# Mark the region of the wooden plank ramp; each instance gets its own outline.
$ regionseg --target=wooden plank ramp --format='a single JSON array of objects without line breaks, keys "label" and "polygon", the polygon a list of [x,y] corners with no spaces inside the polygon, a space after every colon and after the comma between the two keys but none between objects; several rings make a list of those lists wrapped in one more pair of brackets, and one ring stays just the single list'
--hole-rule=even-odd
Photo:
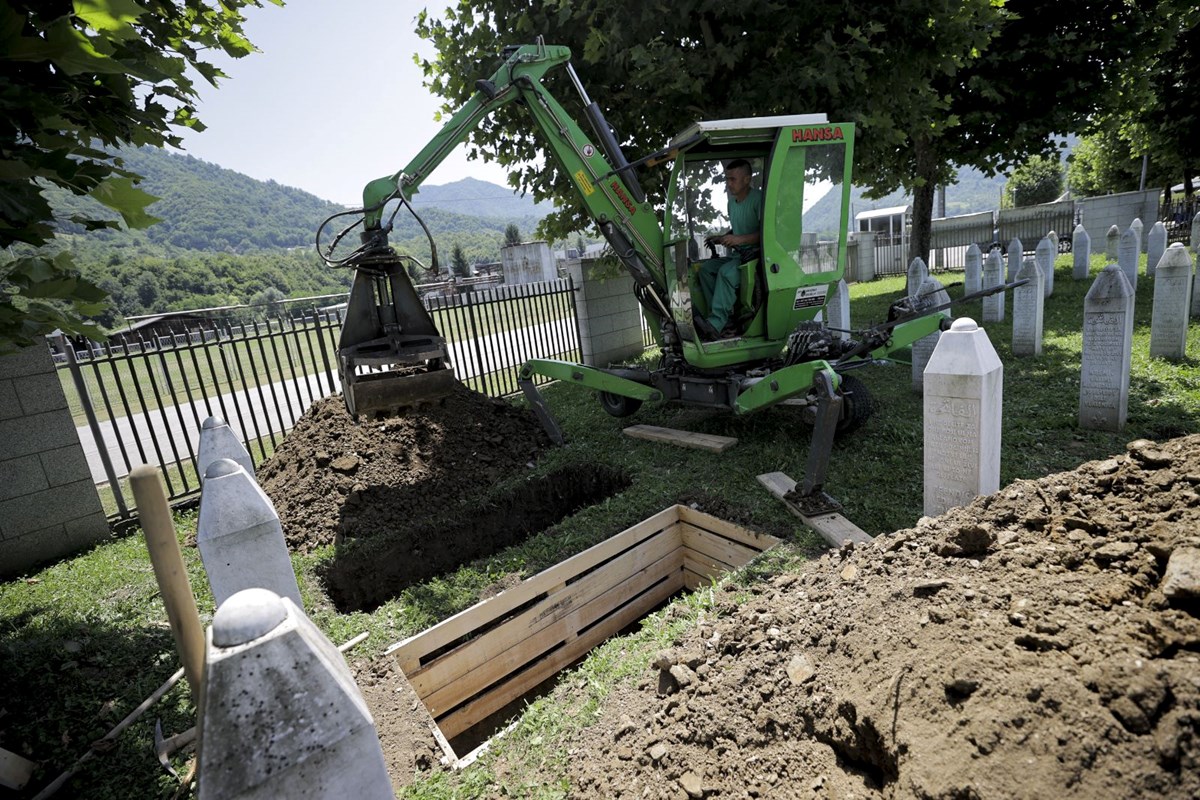
[{"label": "wooden plank ramp", "polygon": [[774,472],[758,475],[757,479],[768,491],[782,502],[795,515],[832,545],[838,547],[850,542],[857,544],[869,543],[873,539],[840,513],[829,513],[810,517],[806,515],[794,504],[785,499],[785,495],[795,488],[796,482],[783,472]]},{"label": "wooden plank ramp", "polygon": [[699,449],[718,453],[723,452],[736,444],[738,440],[734,438],[641,424],[624,428],[623,432],[632,438],[671,444],[694,449]]}]

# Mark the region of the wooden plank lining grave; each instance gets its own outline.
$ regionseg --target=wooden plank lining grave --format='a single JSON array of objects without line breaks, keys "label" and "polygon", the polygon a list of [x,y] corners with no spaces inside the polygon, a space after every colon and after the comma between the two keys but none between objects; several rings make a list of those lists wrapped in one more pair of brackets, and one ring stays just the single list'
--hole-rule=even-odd
[{"label": "wooden plank lining grave", "polygon": [[773,537],[762,535],[679,504],[659,513],[496,596],[482,602],[388,649],[439,728],[439,739],[450,761],[459,761],[448,743],[527,693],[682,590],[709,584],[723,573],[739,567],[779,542]]}]

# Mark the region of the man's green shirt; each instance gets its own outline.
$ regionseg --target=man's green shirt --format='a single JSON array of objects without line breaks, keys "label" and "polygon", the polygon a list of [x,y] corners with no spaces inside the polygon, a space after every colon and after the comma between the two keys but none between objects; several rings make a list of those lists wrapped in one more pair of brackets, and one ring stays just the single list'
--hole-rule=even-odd
[{"label": "man's green shirt", "polygon": [[[728,199],[728,215],[730,220],[732,233],[736,235],[743,235],[760,232],[763,215],[764,198],[762,190],[758,188],[751,188],[747,196],[740,203],[731,194]],[[741,245],[734,248],[741,253],[751,252],[758,249],[758,244],[752,245]]]}]

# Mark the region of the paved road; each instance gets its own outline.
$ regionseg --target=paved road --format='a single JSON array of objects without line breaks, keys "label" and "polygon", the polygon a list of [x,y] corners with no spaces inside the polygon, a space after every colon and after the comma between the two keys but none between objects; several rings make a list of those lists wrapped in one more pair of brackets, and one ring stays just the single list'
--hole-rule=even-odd
[{"label": "paved road", "polygon": [[[308,377],[225,394],[206,403],[202,400],[99,423],[100,436],[106,446],[115,475],[119,479],[128,474],[130,467],[143,463],[156,465],[188,460],[196,450],[200,425],[210,415],[224,418],[244,442],[288,430],[314,401],[341,390],[336,374],[317,373]],[[457,377],[464,379],[479,375],[481,363],[490,371],[514,367],[535,356],[535,350],[545,350],[548,342],[574,341],[574,327],[568,319],[523,328],[519,337],[509,333],[495,334],[464,342],[451,344],[450,353]],[[97,443],[88,425],[76,428],[93,478],[98,485],[107,482]]]}]

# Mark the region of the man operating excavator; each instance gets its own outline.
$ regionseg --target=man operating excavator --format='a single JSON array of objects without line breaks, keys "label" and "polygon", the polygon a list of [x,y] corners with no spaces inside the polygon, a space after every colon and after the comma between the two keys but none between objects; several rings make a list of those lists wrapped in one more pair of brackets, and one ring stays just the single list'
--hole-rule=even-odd
[{"label": "man operating excavator", "polygon": [[728,247],[731,255],[709,259],[699,264],[698,282],[709,309],[709,314],[704,320],[709,329],[700,324],[701,331],[710,339],[720,338],[724,329],[729,323],[737,297],[740,265],[756,255],[758,249],[763,216],[763,191],[752,187],[753,169],[746,159],[736,159],[725,166],[725,179],[728,196],[728,214],[732,232],[711,238],[707,241]]}]

